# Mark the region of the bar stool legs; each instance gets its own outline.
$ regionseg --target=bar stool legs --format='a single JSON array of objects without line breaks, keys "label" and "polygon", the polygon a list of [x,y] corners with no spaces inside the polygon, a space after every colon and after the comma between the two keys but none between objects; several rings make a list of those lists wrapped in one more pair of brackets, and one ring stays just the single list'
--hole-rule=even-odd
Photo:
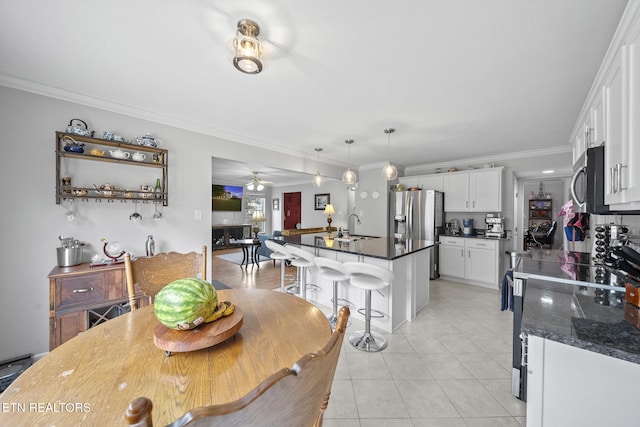
[{"label": "bar stool legs", "polygon": [[371,296],[372,290],[379,290],[391,285],[394,278],[393,272],[385,268],[379,266],[357,262],[344,262],[345,271],[349,274],[351,285],[362,289],[365,293],[365,306],[364,310],[365,324],[365,329],[361,331],[357,331],[350,336],[349,340],[352,345],[359,350],[370,352],[375,352],[383,350],[387,347],[388,342],[381,334],[371,331],[371,323],[372,313],[371,302]]},{"label": "bar stool legs", "polygon": [[350,343],[356,348],[363,351],[374,352],[380,351],[386,348],[388,343],[386,339],[380,334],[371,330],[371,290],[367,289],[365,292],[365,329],[363,330],[354,332],[349,339]]}]

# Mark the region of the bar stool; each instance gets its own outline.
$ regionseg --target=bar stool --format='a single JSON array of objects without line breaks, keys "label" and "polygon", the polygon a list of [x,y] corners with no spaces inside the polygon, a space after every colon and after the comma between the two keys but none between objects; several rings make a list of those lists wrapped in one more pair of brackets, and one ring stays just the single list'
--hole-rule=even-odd
[{"label": "bar stool", "polygon": [[307,276],[307,270],[311,268],[315,267],[315,256],[312,254],[298,247],[290,245],[286,245],[286,249],[293,257],[291,260],[291,265],[297,267],[300,279],[299,282],[299,296],[306,300],[306,296],[307,284],[306,280]]},{"label": "bar stool", "polygon": [[346,300],[338,298],[338,282],[349,281],[349,276],[346,272],[343,266],[343,263],[335,260],[319,257],[315,257],[315,263],[318,268],[319,275],[323,278],[333,281],[333,295],[332,302],[333,309],[332,313],[328,318],[332,329],[335,329],[337,323],[338,315],[337,317],[338,303],[339,301],[343,301],[352,306],[352,303]]},{"label": "bar stool", "polygon": [[349,276],[351,285],[365,290],[365,307],[364,311],[365,321],[365,329],[363,330],[354,332],[350,337],[349,342],[356,348],[363,351],[374,352],[383,350],[387,345],[387,341],[381,334],[371,331],[371,290],[379,290],[390,285],[394,278],[394,274],[389,270],[375,265],[367,264],[360,262],[346,262],[342,265]]},{"label": "bar stool", "polygon": [[281,292],[285,292],[285,273],[286,261],[294,258],[287,250],[284,245],[277,243],[272,240],[266,240],[264,243],[268,249],[272,251],[269,258],[276,260],[280,260],[281,276]]}]

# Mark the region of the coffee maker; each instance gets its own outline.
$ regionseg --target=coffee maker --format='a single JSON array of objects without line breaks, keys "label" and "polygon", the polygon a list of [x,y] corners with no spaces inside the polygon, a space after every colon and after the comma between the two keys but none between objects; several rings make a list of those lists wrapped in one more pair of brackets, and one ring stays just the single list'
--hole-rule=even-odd
[{"label": "coffee maker", "polygon": [[498,238],[502,238],[506,237],[505,218],[501,217],[499,213],[487,213],[485,219],[486,227],[485,236],[488,237]]}]

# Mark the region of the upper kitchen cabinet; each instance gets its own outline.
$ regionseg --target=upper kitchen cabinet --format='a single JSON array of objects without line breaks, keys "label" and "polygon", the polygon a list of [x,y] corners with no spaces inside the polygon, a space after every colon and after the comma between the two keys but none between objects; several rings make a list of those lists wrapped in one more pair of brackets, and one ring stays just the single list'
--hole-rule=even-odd
[{"label": "upper kitchen cabinet", "polygon": [[455,172],[443,174],[443,190],[445,194],[445,212],[463,212],[467,211],[486,212],[500,212],[502,209],[502,172],[503,168],[489,168],[460,172]]},{"label": "upper kitchen cabinet", "polygon": [[574,129],[572,138],[573,144],[573,162],[575,163],[585,151],[589,148],[601,145],[605,139],[605,95],[603,89],[595,97],[592,103],[583,113]]},{"label": "upper kitchen cabinet", "polygon": [[426,190],[431,190],[444,191],[444,180],[442,174],[431,174],[427,175],[422,175],[408,176],[399,178],[399,183],[405,186],[405,189],[413,187],[417,187]]},{"label": "upper kitchen cabinet", "polygon": [[640,2],[629,2],[580,115],[580,119],[574,128],[572,139],[574,146],[574,161],[578,158],[586,148],[599,145],[604,142],[605,148],[605,202],[615,211],[640,210],[640,129],[640,51]]}]

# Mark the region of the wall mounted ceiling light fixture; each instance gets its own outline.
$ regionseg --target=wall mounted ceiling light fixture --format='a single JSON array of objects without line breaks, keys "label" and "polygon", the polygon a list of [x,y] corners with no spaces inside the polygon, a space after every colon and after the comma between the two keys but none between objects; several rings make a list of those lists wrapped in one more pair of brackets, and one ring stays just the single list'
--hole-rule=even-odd
[{"label": "wall mounted ceiling light fixture", "polygon": [[233,46],[235,50],[235,55],[233,61],[234,66],[240,71],[247,74],[257,74],[261,72],[263,67],[260,58],[262,51],[262,47],[260,42],[257,37],[260,32],[258,24],[254,21],[250,19],[240,19],[237,25],[237,35],[233,41]]},{"label": "wall mounted ceiling light fixture", "polygon": [[324,178],[320,175],[319,168],[319,153],[324,149],[320,148],[314,148],[317,153],[317,173],[314,177],[313,180],[313,186],[316,188],[320,188],[323,186],[324,182]]},{"label": "wall mounted ceiling light fixture", "polygon": [[[390,163],[390,161],[387,161],[387,164],[383,167],[382,171],[382,175],[387,181],[394,180],[397,176],[397,170],[395,166]],[[391,157],[390,138],[391,134],[395,132],[395,128],[388,128],[384,130],[384,133],[388,135],[388,145],[389,157]]]},{"label": "wall mounted ceiling light fixture", "polygon": [[346,142],[344,143],[348,144],[349,149],[348,160],[348,170],[343,173],[342,178],[343,183],[347,185],[354,185],[357,180],[357,176],[355,172],[350,170],[350,150],[351,144],[355,141],[352,139],[348,139],[344,141]]}]

